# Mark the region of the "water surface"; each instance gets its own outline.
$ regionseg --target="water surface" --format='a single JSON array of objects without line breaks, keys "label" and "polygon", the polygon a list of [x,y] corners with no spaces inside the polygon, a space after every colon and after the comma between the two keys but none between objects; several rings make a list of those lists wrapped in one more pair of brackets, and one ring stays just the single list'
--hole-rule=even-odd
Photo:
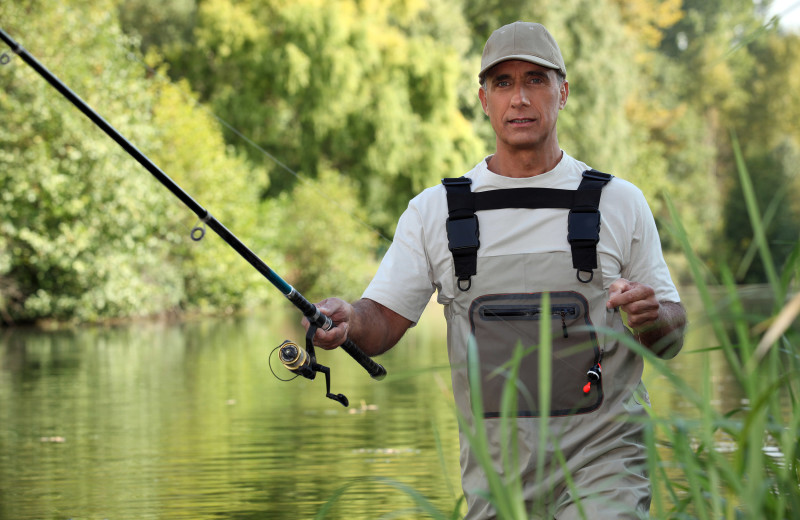
[{"label": "water surface", "polygon": [[[392,376],[376,383],[342,351],[318,353],[319,361],[331,368],[332,393],[344,393],[352,402],[348,409],[325,397],[324,377],[281,382],[272,375],[267,356],[284,339],[301,340],[294,314],[288,319],[243,318],[175,324],[144,323],[114,328],[84,328],[59,333],[17,329],[4,331],[0,352],[0,519],[130,518],[251,518],[290,519],[309,518],[346,483],[351,486],[333,510],[333,518],[377,518],[380,514],[410,507],[410,500],[371,477],[387,477],[409,485],[432,498],[439,508],[451,511],[458,491],[457,435],[446,370],[424,370],[445,363],[446,357],[436,332],[418,333],[382,359]],[[291,375],[273,357],[272,368],[283,378]],[[437,450],[437,437],[445,449]]]},{"label": "water surface", "polygon": [[[419,326],[412,329],[395,349],[377,359],[390,371],[385,381],[376,382],[342,351],[318,352],[319,362],[331,368],[331,392],[345,394],[352,402],[348,409],[325,397],[325,379],[280,381],[270,372],[269,353],[285,339],[302,340],[296,312],[277,316],[198,320],[187,323],[139,323],[117,327],[88,327],[56,332],[27,329],[0,330],[0,519],[311,519],[343,486],[347,487],[328,517],[341,519],[420,518],[420,513],[399,514],[414,505],[407,496],[380,479],[406,484],[426,496],[440,511],[451,512],[460,494],[457,424],[453,407],[441,310],[431,304]],[[713,403],[725,411],[741,405],[741,395],[719,353],[700,358],[695,354],[682,354],[669,365],[695,388],[703,387],[703,363],[711,363]],[[647,369],[644,377],[654,406],[662,413],[692,415],[685,398],[658,375]],[[685,351],[712,346],[712,335],[690,303],[693,324]],[[283,378],[291,375],[272,357],[272,368]]]}]

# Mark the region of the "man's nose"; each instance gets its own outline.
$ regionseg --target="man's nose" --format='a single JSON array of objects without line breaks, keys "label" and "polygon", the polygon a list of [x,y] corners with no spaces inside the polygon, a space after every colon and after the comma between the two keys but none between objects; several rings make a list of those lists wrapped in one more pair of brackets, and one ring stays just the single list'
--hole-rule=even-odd
[{"label": "man's nose", "polygon": [[526,106],[530,105],[530,100],[527,92],[524,85],[521,85],[515,88],[514,93],[511,100],[512,106],[516,107],[521,106]]}]

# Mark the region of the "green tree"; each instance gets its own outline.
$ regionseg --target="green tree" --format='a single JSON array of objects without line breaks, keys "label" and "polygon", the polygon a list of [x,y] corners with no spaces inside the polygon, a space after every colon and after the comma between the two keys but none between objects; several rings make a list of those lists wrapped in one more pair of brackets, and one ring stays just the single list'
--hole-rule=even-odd
[{"label": "green tree", "polygon": [[691,237],[699,252],[714,265],[713,255],[728,248],[724,245],[724,207],[731,196],[737,177],[731,146],[730,133],[733,129],[739,133],[738,122],[752,117],[747,108],[752,92],[755,61],[747,45],[749,38],[760,33],[762,22],[750,0],[715,0],[711,2],[688,0],[683,2],[684,16],[674,25],[668,28],[660,46],[658,64],[663,73],[662,82],[681,118],[669,126],[678,133],[669,133],[677,139],[670,141],[679,147],[669,147],[670,169],[678,174],[678,178],[685,188],[678,192],[679,208],[682,215],[688,215],[687,226]]},{"label": "green tree", "polygon": [[[188,246],[187,210],[130,157],[19,59],[0,69],[0,104],[5,124],[0,127],[0,305],[3,321],[101,319],[110,317],[153,314],[183,308],[240,306],[253,278],[243,262],[228,259],[210,239],[201,248]],[[4,5],[3,27],[158,164],[162,166],[200,200],[222,205],[239,204],[221,213],[246,233],[253,232],[257,199],[247,163],[227,151],[214,124],[194,111],[185,88],[160,84],[149,79],[144,68],[127,58],[137,53],[116,22],[114,2],[71,2],[69,6],[52,0],[32,0]]]},{"label": "green tree", "polygon": [[[736,223],[742,204],[730,146],[730,131],[737,132],[750,168],[779,168],[763,175],[769,182],[755,183],[768,210],[770,181],[787,187],[783,203],[791,209],[776,216],[776,241],[789,241],[797,208],[795,160],[798,140],[796,125],[797,39],[764,25],[763,9],[746,0],[602,0],[480,2],[475,0],[414,1],[299,0],[295,2],[240,0],[169,0],[161,5],[137,0],[116,3],[126,31],[138,34],[143,48],[163,52],[171,76],[189,81],[177,90],[184,98],[191,87],[202,101],[259,146],[250,146],[230,132],[224,138],[239,151],[226,156],[244,170],[243,157],[259,168],[234,176],[247,185],[231,183],[231,192],[242,189],[265,200],[263,210],[279,231],[255,231],[256,240],[287,271],[292,282],[315,293],[325,272],[346,264],[369,270],[356,251],[349,262],[310,240],[296,241],[285,229],[311,229],[320,236],[334,236],[346,220],[365,220],[388,235],[410,196],[442,177],[462,174],[494,146],[493,135],[477,101],[476,73],[484,41],[497,26],[520,19],[541,21],[556,35],[567,62],[572,96],[558,126],[562,145],[568,152],[598,168],[635,182],[645,192],[657,217],[665,216],[661,195],[672,197],[698,253],[709,258],[721,250],[742,255],[749,241],[747,229]],[[182,242],[169,252],[190,259],[182,268],[210,274],[225,270],[208,255],[198,257]],[[169,134],[175,108],[170,101],[149,115],[162,118],[146,131]],[[182,289],[210,291],[199,300],[218,306],[216,286],[194,274]],[[199,171],[212,160],[222,143],[218,141],[198,164],[173,164],[169,152],[163,156],[170,169]],[[664,234],[665,251],[677,275],[682,270],[680,249]],[[350,241],[360,247],[375,247],[355,226]],[[247,230],[263,217],[233,212]],[[191,134],[188,122],[169,139]],[[358,284],[359,275],[329,279]],[[195,111],[184,113],[185,121],[205,118]],[[353,208],[345,217],[338,206]],[[309,276],[296,267],[309,265]],[[759,278],[754,269],[746,280]]]},{"label": "green tree", "polygon": [[[784,148],[766,153],[760,157],[751,156],[746,162],[750,174],[756,201],[764,223],[765,231],[776,270],[782,268],[800,238],[800,213],[796,208],[796,201],[800,193],[797,188],[796,174],[792,183],[785,167],[786,162],[796,165],[800,155],[797,151]],[[732,265],[736,268],[737,283],[764,283],[767,279],[766,270],[761,257],[756,254],[753,229],[746,209],[744,192],[740,183],[734,183],[730,191],[724,209],[723,240],[726,248],[720,252],[728,259],[736,259]]]},{"label": "green tree", "polygon": [[[765,221],[766,232],[777,268],[782,267],[800,237],[800,176],[797,165],[800,160],[800,132],[796,124],[800,111],[800,101],[795,94],[800,85],[800,35],[782,33],[770,27],[747,45],[756,63],[746,108],[736,123],[736,132],[744,154],[759,207]],[[737,275],[738,281],[747,283],[762,282],[766,280],[765,270],[758,255],[752,256],[753,231],[748,219],[741,185],[736,178],[730,182],[725,207],[725,215],[722,240],[728,258],[740,259]]]},{"label": "green tree", "polygon": [[[450,10],[427,4],[396,1],[367,2],[303,0],[294,3],[212,0],[199,5],[192,40],[165,49],[172,76],[188,78],[193,88],[227,121],[295,171],[311,179],[328,168],[354,179],[371,224],[389,231],[413,194],[445,177],[462,173],[483,150],[468,120],[461,114],[459,93],[464,55],[467,51],[466,30],[457,8]],[[293,185],[296,179],[252,147],[247,148],[252,160],[270,169],[271,194],[279,193]]]},{"label": "green tree", "polygon": [[190,39],[197,11],[197,2],[193,0],[165,0],[157,3],[146,0],[125,0],[119,3],[117,10],[120,23],[124,32],[128,34],[135,33],[140,37],[140,47],[144,53],[153,48],[167,48]]},{"label": "green tree", "polygon": [[315,301],[336,294],[347,299],[357,299],[377,269],[377,261],[373,253],[380,245],[381,237],[366,227],[366,212],[358,202],[357,189],[353,181],[332,170],[323,170],[317,179],[297,183],[293,189],[265,202],[265,220],[270,223],[264,248],[269,251],[280,251],[280,263],[275,265],[289,282],[309,299]]}]

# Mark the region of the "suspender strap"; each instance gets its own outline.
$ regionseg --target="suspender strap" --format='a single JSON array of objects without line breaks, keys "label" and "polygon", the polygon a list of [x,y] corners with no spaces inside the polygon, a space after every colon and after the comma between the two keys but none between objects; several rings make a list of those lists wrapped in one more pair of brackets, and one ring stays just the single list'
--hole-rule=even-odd
[{"label": "suspender strap", "polygon": [[[601,216],[598,208],[603,187],[611,180],[612,176],[595,170],[588,170],[583,173],[583,177],[577,191],[575,193],[575,199],[569,213],[568,220],[568,233],[567,238],[572,250],[573,266],[576,270],[577,280],[588,284],[593,278],[593,270],[597,268],[597,261],[596,246],[599,241],[599,235]],[[582,278],[581,273],[588,273],[588,277]]]},{"label": "suspender strap", "polygon": [[[446,191],[448,207],[448,218],[446,224],[449,248],[454,258],[454,267],[460,291],[468,291],[471,285],[471,276],[476,274],[479,243],[479,229],[476,211],[511,208],[539,209],[544,208],[569,209],[567,237],[572,249],[573,266],[577,271],[577,279],[587,284],[593,277],[593,270],[597,268],[596,245],[599,241],[600,218],[599,203],[603,187],[612,179],[612,175],[593,170],[583,172],[581,182],[577,190],[568,190],[537,188],[502,189],[476,193],[471,191],[471,179],[465,177],[441,179]],[[581,277],[582,272],[590,273],[586,279]]]},{"label": "suspender strap", "polygon": [[573,207],[576,191],[572,190],[549,189],[545,188],[516,188],[514,189],[501,189],[482,192],[472,194],[476,211],[512,208],[536,209],[545,208],[559,208],[568,209]]},{"label": "suspender strap", "polygon": [[471,276],[475,274],[477,269],[477,253],[479,246],[479,233],[478,220],[475,214],[474,196],[471,191],[471,179],[464,177],[443,179],[442,181],[446,189],[449,215],[446,224],[448,239],[448,246],[453,256],[455,272],[459,289],[466,292],[471,286]]}]

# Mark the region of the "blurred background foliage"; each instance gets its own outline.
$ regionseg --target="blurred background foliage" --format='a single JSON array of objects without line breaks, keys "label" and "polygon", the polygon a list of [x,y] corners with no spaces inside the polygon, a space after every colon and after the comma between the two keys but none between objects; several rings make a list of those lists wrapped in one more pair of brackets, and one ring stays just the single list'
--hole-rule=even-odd
[{"label": "blurred background foliage", "polygon": [[[555,35],[566,58],[571,96],[558,128],[563,149],[596,168],[632,181],[644,190],[658,219],[666,217],[663,194],[675,203],[697,251],[712,267],[732,260],[740,283],[764,282],[764,266],[750,254],[752,240],[734,162],[730,133],[738,135],[777,262],[782,264],[800,235],[800,126],[800,38],[766,17],[769,1],[733,0],[171,0],[156,3],[145,0],[20,0],[3,4],[0,26],[74,90],[279,273],[312,300],[333,294],[356,298],[373,273],[397,218],[413,195],[443,178],[462,174],[492,150],[494,138],[477,101],[477,73],[483,44],[494,28],[518,19],[542,21]],[[230,312],[282,300],[282,296],[211,232],[198,244],[187,238],[196,217],[18,58],[0,69],[0,319],[5,324],[45,320],[78,321],[189,312]],[[687,281],[685,260],[671,237],[663,235],[664,249],[677,282]]]}]

